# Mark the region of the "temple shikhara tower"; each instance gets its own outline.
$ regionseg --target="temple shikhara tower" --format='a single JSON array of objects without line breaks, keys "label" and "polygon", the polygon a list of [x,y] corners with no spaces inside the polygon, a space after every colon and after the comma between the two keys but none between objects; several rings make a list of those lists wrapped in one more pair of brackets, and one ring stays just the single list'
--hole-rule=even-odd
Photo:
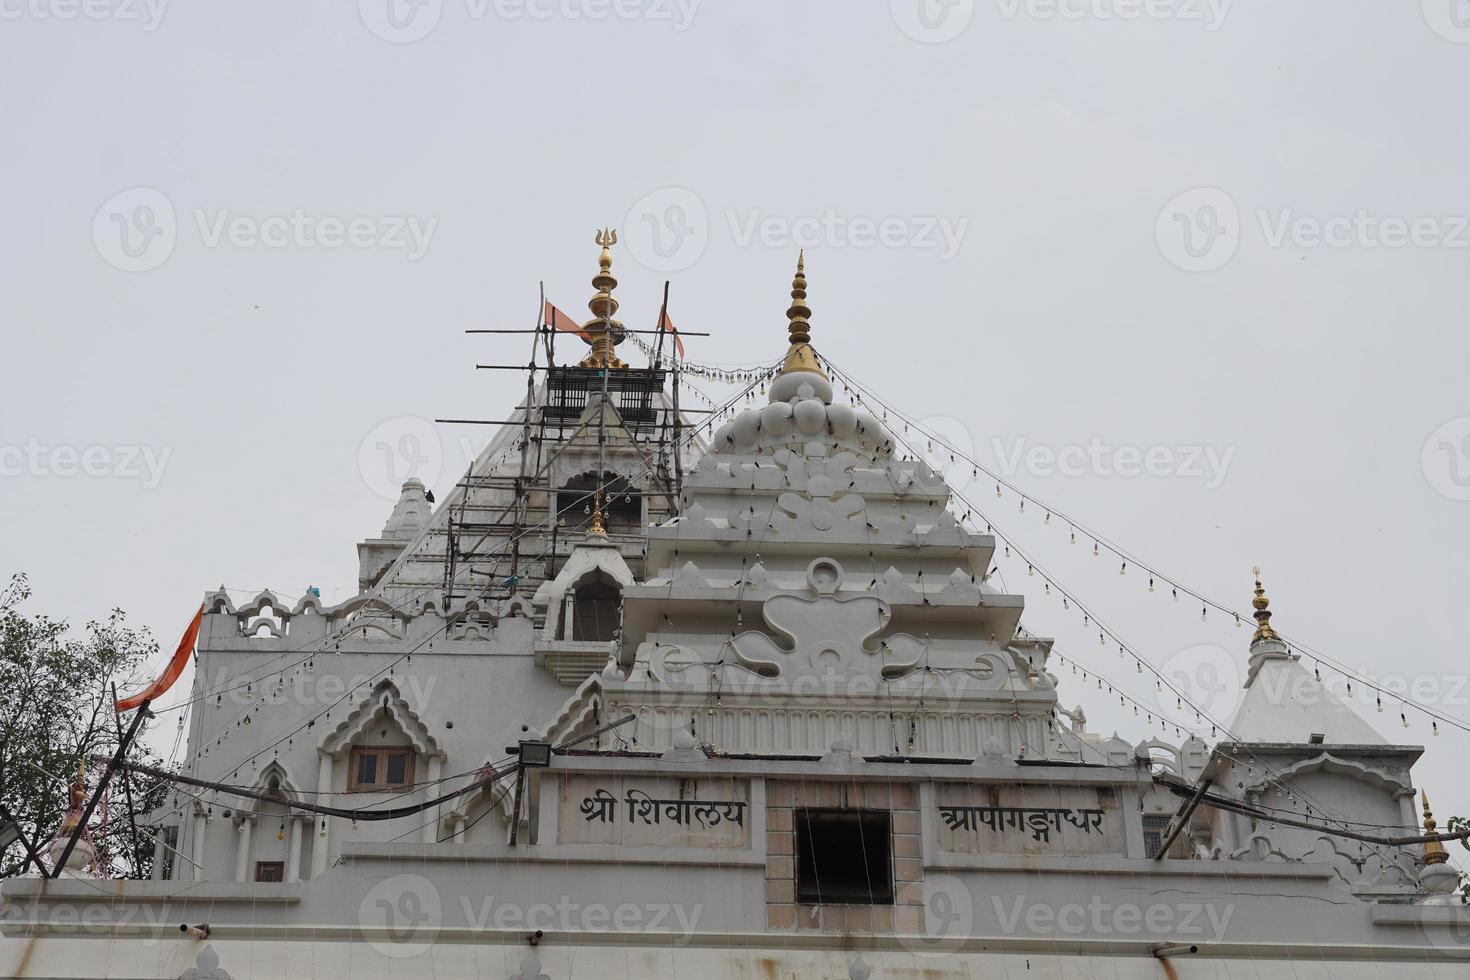
[{"label": "temple shikhara tower", "polygon": [[1332,692],[1275,629],[1264,584],[1255,580],[1253,637],[1237,651],[1247,680],[1236,717],[1219,720],[1217,739],[1100,736],[1058,698],[1068,679],[1049,638],[1022,626],[1026,600],[997,586],[997,537],[970,519],[948,484],[863,400],[843,396],[814,329],[805,261],[798,257],[781,328],[784,282],[771,284],[772,322],[746,330],[765,367],[722,375],[740,389],[728,402],[696,412],[680,379],[699,370],[661,314],[654,332],[619,323],[614,232],[602,232],[588,320],[579,324],[548,304],[528,380],[479,458],[437,502],[417,479],[357,546],[359,596],[334,606],[307,594],[207,592],[180,763],[163,806],[136,819],[156,846],[153,881],[105,881],[88,874],[81,847],[59,877],[11,879],[0,890],[0,975],[33,977],[672,978],[1470,978],[1470,916],[1452,893],[1459,882],[1410,770],[1423,748],[1389,742]]}]

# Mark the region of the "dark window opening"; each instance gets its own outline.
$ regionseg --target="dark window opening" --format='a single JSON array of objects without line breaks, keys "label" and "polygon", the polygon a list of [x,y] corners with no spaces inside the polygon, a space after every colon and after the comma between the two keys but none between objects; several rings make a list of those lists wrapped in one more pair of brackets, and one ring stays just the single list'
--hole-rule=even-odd
[{"label": "dark window opening", "polygon": [[255,869],[255,882],[284,882],[284,862],[257,862]]},{"label": "dark window opening", "polygon": [[884,811],[803,809],[795,813],[797,901],[804,904],[860,904],[889,905],[895,900],[890,845],[890,812]]},{"label": "dark window opening", "polygon": [[642,522],[642,493],[625,479],[609,472],[599,479],[595,473],[587,473],[569,480],[557,494],[558,517],[563,528],[586,530],[591,522],[592,508],[598,488],[602,489],[602,507],[605,530],[611,534],[624,534],[639,533]]},{"label": "dark window opening", "polygon": [[413,756],[410,750],[402,748],[359,748],[352,751],[349,766],[349,790],[375,790],[399,788],[409,785],[413,778]]},{"label": "dark window opening", "polygon": [[1171,817],[1167,815],[1145,814],[1142,818],[1142,824],[1146,858],[1156,858],[1162,850],[1162,843],[1169,826]]},{"label": "dark window opening", "polygon": [[574,589],[572,639],[579,641],[608,641],[614,639],[619,625],[621,596],[616,587],[595,580]]}]

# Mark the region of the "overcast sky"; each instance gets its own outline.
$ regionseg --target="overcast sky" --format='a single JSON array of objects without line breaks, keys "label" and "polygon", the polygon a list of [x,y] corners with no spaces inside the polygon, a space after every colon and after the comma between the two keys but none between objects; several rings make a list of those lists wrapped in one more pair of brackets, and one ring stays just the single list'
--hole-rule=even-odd
[{"label": "overcast sky", "polygon": [[[1189,585],[1247,609],[1252,564],[1261,564],[1282,630],[1469,720],[1465,555],[1470,517],[1470,399],[1464,294],[1470,247],[1464,95],[1470,81],[1470,12],[1454,2],[1148,0],[896,0],[892,3],[656,0],[268,0],[232,5],[129,0],[0,0],[4,215],[0,252],[4,338],[0,409],[0,573],[29,572],[33,609],[82,622],[119,605],[171,648],[205,589],[356,592],[355,542],[381,529],[392,481],[374,447],[418,436],[422,475],[444,492],[488,430],[430,426],[433,417],[505,417],[522,379],[473,364],[524,360],[524,339],[465,336],[466,327],[532,327],[539,281],[571,316],[584,318],[600,225],[623,230],[614,258],[624,322],[652,327],[666,277],[676,324],[715,335],[689,342],[690,357],[713,365],[775,360],[784,350],[784,311],[797,248],[806,245],[814,344],[879,394],[965,443],[986,463]],[[984,480],[964,491],[1163,669],[1180,671],[1228,717],[1250,634],[1104,559]],[[1428,746],[1416,773],[1444,816],[1470,813],[1469,735],[1367,701],[1362,713],[1390,740]],[[1001,572],[1032,601],[1026,623],[1148,700],[1154,688],[1012,560]],[[1060,667],[1063,703],[1086,705],[1093,727],[1138,740],[1158,731]]]}]

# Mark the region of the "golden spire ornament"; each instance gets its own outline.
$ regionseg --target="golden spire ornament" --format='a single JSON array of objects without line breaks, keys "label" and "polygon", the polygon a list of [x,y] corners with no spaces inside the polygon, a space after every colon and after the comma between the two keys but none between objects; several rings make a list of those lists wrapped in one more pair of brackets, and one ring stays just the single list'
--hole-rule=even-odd
[{"label": "golden spire ornament", "polygon": [[591,523],[588,532],[588,536],[606,539],[607,536],[603,521],[602,505],[602,492],[599,488],[595,493]]},{"label": "golden spire ornament", "polygon": [[614,347],[624,339],[623,325],[613,318],[619,305],[612,293],[618,283],[611,272],[612,260],[610,248],[618,242],[615,229],[607,228],[597,231],[594,242],[601,247],[598,272],[591,281],[597,291],[587,305],[595,317],[583,325],[583,333],[591,347],[589,354],[578,366],[586,368],[626,369],[628,365],[615,356]]},{"label": "golden spire ornament", "polygon": [[1260,577],[1261,568],[1257,566],[1252,569],[1255,576],[1255,583],[1254,598],[1251,603],[1256,610],[1253,615],[1258,625],[1251,641],[1252,644],[1262,640],[1275,640],[1280,639],[1270,625],[1272,614],[1269,608],[1270,600],[1265,594]]},{"label": "golden spire ornament", "polygon": [[791,290],[792,303],[787,311],[790,344],[781,373],[808,372],[826,377],[817,361],[814,351],[810,344],[810,331],[809,320],[812,311],[806,302],[807,282],[804,272],[804,251],[799,253],[797,267]]},{"label": "golden spire ornament", "polygon": [[[1424,844],[1423,851],[1423,862],[1427,865],[1441,864],[1448,860],[1448,855],[1441,841],[1429,841]],[[1424,830],[1426,834],[1435,834],[1437,824],[1431,812],[1427,792],[1421,790],[1423,811]]]}]

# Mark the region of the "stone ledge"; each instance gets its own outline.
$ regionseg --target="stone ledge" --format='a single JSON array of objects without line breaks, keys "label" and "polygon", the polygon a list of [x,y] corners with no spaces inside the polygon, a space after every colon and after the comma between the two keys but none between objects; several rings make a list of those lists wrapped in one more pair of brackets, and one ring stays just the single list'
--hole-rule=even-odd
[{"label": "stone ledge", "polygon": [[1187,860],[1162,860],[1111,857],[1010,855],[1006,854],[966,854],[941,851],[925,862],[926,869],[945,871],[1009,871],[1069,874],[1184,875],[1196,877],[1302,879],[1329,880],[1334,874],[1331,864],[1319,863],[1215,862]]},{"label": "stone ledge", "polygon": [[766,863],[765,853],[753,847],[739,850],[701,847],[627,847],[611,845],[579,844],[533,845],[513,847],[501,844],[466,844],[384,843],[360,842],[343,845],[341,863],[351,863],[355,860],[394,860],[505,863],[591,863],[609,866],[637,864],[764,868]]},{"label": "stone ledge", "polygon": [[27,898],[34,901],[89,902],[107,901],[158,902],[244,901],[259,904],[294,904],[300,902],[302,883],[248,883],[216,881],[88,880],[65,879],[13,878],[0,883],[0,895],[7,899]]},{"label": "stone ledge", "polygon": [[[1370,907],[1371,920],[1376,924],[1400,926],[1446,926],[1464,929],[1470,926],[1470,906],[1389,905],[1375,904]],[[1466,947],[1466,953],[1470,956],[1470,947]]]}]

